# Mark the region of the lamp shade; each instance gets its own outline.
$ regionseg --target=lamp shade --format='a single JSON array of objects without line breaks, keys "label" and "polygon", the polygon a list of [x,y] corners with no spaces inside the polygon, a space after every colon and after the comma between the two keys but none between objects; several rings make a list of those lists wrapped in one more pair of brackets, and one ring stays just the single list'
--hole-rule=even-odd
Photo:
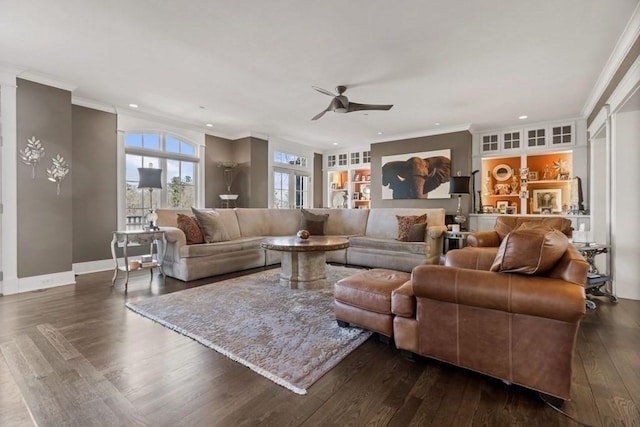
[{"label": "lamp shade", "polygon": [[162,174],[162,169],[152,168],[138,168],[139,174],[139,183],[138,188],[162,188],[161,176]]},{"label": "lamp shade", "polygon": [[469,176],[451,176],[450,181],[449,194],[469,194],[469,190],[470,178]]}]

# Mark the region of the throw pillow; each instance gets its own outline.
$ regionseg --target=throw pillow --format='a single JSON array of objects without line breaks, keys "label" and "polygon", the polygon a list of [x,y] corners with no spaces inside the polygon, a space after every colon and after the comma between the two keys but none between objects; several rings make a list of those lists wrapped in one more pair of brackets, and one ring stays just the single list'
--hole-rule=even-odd
[{"label": "throw pillow", "polygon": [[491,271],[527,274],[531,275],[546,273],[559,261],[566,251],[569,244],[568,238],[561,231],[545,226],[533,226],[529,224],[524,224],[508,234],[503,240],[491,267]]},{"label": "throw pillow", "polygon": [[306,210],[302,209],[302,215],[299,228],[301,230],[305,230],[309,231],[310,235],[316,235],[321,236],[325,235],[326,224],[329,214],[315,214]]},{"label": "throw pillow", "polygon": [[[396,215],[397,220],[398,224],[398,235],[396,240],[403,241],[409,241],[409,232],[412,226],[416,224],[424,224],[426,227],[427,217],[426,212],[425,214],[418,216],[404,216]],[[424,235],[422,239],[424,241]]]},{"label": "throw pillow", "polygon": [[411,225],[408,233],[408,237],[407,241],[412,242],[424,242],[425,239],[426,223],[415,224]]},{"label": "throw pillow", "polygon": [[204,243],[204,238],[196,220],[195,217],[182,214],[178,212],[177,217],[177,227],[184,232],[186,237],[187,245]]},{"label": "throw pillow", "polygon": [[229,241],[230,239],[220,220],[218,212],[211,210],[203,210],[192,208],[194,214],[203,236],[206,243],[211,243],[225,241]]}]

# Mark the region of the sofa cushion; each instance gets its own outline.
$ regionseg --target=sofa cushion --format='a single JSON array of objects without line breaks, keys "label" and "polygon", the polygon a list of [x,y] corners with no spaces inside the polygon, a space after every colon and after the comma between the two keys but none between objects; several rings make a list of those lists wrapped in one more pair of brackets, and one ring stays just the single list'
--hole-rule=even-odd
[{"label": "sofa cushion", "polygon": [[413,215],[407,216],[396,215],[398,230],[396,239],[400,241],[409,241],[409,232],[412,226],[416,224],[424,224],[426,227],[427,217],[426,212],[425,214],[418,216]]},{"label": "sofa cushion", "polygon": [[190,216],[179,213],[177,215],[177,225],[180,230],[185,234],[187,245],[198,244],[204,243],[204,238],[202,233],[194,216]]},{"label": "sofa cushion", "polygon": [[420,223],[411,225],[408,233],[408,237],[407,242],[424,242],[425,238],[426,226],[426,222],[424,223]]},{"label": "sofa cushion", "polygon": [[302,214],[300,224],[300,230],[307,230],[312,235],[324,236],[326,234],[325,232],[327,220],[329,217],[329,213],[321,214],[316,214],[308,211],[302,208]]},{"label": "sofa cushion", "polygon": [[212,243],[206,243],[198,245],[192,245],[182,246],[180,249],[180,256],[183,258],[210,257],[211,256],[222,255],[234,252],[253,250],[262,250],[260,243],[265,239],[259,237],[254,237],[250,238],[243,238],[235,240]]},{"label": "sofa cushion", "polygon": [[542,274],[551,269],[562,257],[566,251],[569,244],[567,236],[557,229],[546,226],[523,223],[516,229],[506,235],[501,244],[490,271],[529,274]]},{"label": "sofa cushion", "polygon": [[394,240],[384,239],[380,239],[362,236],[351,236],[349,239],[349,248],[363,248],[375,250],[383,250],[403,253],[422,254],[426,254],[427,247],[424,242],[405,242]]},{"label": "sofa cushion", "polygon": [[219,213],[214,210],[204,210],[192,208],[192,213],[193,211],[206,243],[211,243],[231,240],[221,221]]}]

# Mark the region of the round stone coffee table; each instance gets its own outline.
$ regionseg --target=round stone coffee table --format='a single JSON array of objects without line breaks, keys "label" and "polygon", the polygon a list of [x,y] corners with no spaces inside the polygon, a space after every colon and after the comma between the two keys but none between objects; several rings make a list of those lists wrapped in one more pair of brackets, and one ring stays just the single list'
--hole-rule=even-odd
[{"label": "round stone coffee table", "polygon": [[326,285],[326,261],[325,252],[347,248],[349,244],[347,238],[319,236],[312,236],[304,241],[296,236],[289,237],[266,238],[261,244],[263,248],[282,252],[280,283],[293,289],[314,289]]}]

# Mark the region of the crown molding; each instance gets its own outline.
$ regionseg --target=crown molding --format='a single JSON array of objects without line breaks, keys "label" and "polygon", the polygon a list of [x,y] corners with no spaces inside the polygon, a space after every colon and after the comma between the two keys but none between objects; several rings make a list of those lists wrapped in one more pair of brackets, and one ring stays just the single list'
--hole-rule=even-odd
[{"label": "crown molding", "polygon": [[445,127],[441,127],[420,131],[406,133],[402,133],[390,135],[386,135],[383,137],[375,138],[371,143],[378,143],[409,139],[444,134],[465,131],[470,131],[472,125],[470,122],[465,124],[456,125]]},{"label": "crown molding", "polygon": [[16,77],[22,79],[28,80],[37,83],[71,92],[73,92],[78,86],[49,75],[43,73],[32,71],[27,70],[18,74]]},{"label": "crown molding", "polygon": [[628,53],[640,34],[640,2],[636,7],[624,30],[618,40],[606,64],[596,82],[585,104],[582,109],[581,114],[584,118],[590,115]]},{"label": "crown molding", "polygon": [[72,96],[71,100],[72,104],[105,112],[110,113],[116,114],[117,112],[115,107],[98,101],[86,98],[76,96]]}]

